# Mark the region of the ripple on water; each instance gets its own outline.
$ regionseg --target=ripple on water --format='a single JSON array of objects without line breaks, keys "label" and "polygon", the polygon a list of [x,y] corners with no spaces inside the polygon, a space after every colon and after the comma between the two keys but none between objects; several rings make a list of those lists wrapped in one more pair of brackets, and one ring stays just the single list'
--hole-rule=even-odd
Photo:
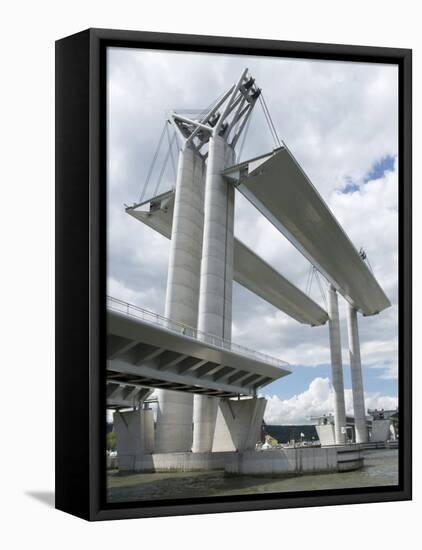
[{"label": "ripple on water", "polygon": [[149,500],[214,496],[256,494],[274,492],[280,493],[298,491],[398,485],[398,450],[392,449],[365,451],[365,468],[352,472],[319,474],[309,475],[276,477],[262,476],[228,476],[222,471],[199,472],[147,473],[123,475],[113,474],[108,474],[108,502],[124,502],[136,500]]}]

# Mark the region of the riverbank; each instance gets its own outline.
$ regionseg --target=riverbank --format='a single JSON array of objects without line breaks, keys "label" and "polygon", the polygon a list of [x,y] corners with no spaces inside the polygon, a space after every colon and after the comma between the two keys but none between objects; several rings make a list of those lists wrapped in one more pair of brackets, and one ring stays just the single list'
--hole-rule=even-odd
[{"label": "riverbank", "polygon": [[221,470],[206,472],[139,473],[121,474],[117,472],[110,472],[107,477],[108,502],[125,502],[141,500],[149,500],[183,498],[271,493],[279,493],[297,491],[397,485],[398,481],[398,449],[384,449],[382,450],[368,450],[364,452],[365,462],[363,469],[350,472],[304,475],[276,476],[272,477],[264,476],[228,476]]}]

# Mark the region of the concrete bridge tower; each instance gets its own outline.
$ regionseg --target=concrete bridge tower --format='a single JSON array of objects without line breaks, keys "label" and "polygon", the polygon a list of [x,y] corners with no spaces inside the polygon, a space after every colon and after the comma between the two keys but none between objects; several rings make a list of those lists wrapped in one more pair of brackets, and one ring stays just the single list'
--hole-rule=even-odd
[{"label": "concrete bridge tower", "polygon": [[366,411],[364,397],[361,360],[359,335],[358,328],[357,311],[349,302],[347,305],[347,313],[348,335],[351,375],[354,413],[355,423],[356,443],[364,443],[368,441],[368,433],[366,419]]},{"label": "concrete bridge tower", "polygon": [[[234,188],[223,179],[221,172],[234,163],[236,145],[260,93],[246,69],[236,85],[232,86],[215,105],[200,117],[178,112],[172,112],[168,121],[174,126],[182,143],[182,147],[179,158],[168,273],[165,316],[171,319],[216,336],[231,340],[231,321],[233,266]],[[194,408],[192,395],[168,390],[159,390],[156,432],[156,452],[211,451],[219,399],[196,395]]]},{"label": "concrete bridge tower", "polygon": [[331,360],[332,385],[334,394],[334,435],[336,444],[344,444],[346,440],[346,420],[343,373],[341,349],[341,339],[337,290],[330,283],[328,294],[329,335]]},{"label": "concrete bridge tower", "polygon": [[[231,341],[233,266],[234,230],[234,212],[235,190],[225,179],[222,174],[223,170],[235,163],[235,146],[258,97],[261,90],[254,88],[254,81],[245,71],[233,89],[222,113],[214,127],[208,145],[208,155],[205,185],[204,226],[198,320],[198,330]],[[215,397],[196,395],[194,399],[194,411],[193,452],[211,452],[213,443],[219,400]]]},{"label": "concrete bridge tower", "polygon": [[[203,194],[205,167],[204,160],[192,146],[185,144],[179,155],[178,170],[176,184],[174,213],[169,261],[165,311],[166,317],[196,328],[197,324],[203,225]],[[159,389],[155,447],[157,453],[190,451],[192,443],[192,422],[193,396],[188,393]]]}]

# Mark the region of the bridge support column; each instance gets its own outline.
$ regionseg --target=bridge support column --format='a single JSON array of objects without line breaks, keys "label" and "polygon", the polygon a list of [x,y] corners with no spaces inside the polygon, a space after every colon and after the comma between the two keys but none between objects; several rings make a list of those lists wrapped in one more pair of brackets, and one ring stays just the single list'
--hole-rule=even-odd
[{"label": "bridge support column", "polygon": [[[197,328],[203,228],[204,161],[192,148],[188,146],[180,153],[179,158],[169,262],[165,314],[169,319]],[[158,406],[156,430],[156,453],[191,451],[192,442],[193,395],[187,393],[164,390],[158,390]]]},{"label": "bridge support column", "polygon": [[267,402],[266,398],[252,398],[239,400],[227,399],[221,400],[219,406],[215,431],[212,450],[214,452],[253,450],[260,437],[262,422]]},{"label": "bridge support column", "polygon": [[[204,213],[204,232],[202,256],[198,321],[198,329],[227,339],[231,339],[232,303],[233,259],[234,233],[234,188],[225,181],[221,174],[222,170],[234,162],[234,150],[217,134],[210,139],[205,188]],[[194,430],[192,452],[210,452],[212,449],[219,399],[211,397],[196,395],[194,399]]]},{"label": "bridge support column", "polygon": [[341,349],[341,342],[338,300],[337,293],[334,287],[330,285],[328,296],[329,333],[331,360],[331,366],[332,384],[334,395],[334,435],[336,444],[344,444],[346,439],[345,429],[346,425],[345,403],[343,373]]},{"label": "bridge support column", "polygon": [[144,455],[154,452],[154,428],[153,411],[146,409],[122,412],[115,412],[113,421],[116,438],[116,447],[118,458],[118,466],[120,471],[136,470]]},{"label": "bridge support column", "polygon": [[368,441],[368,433],[366,421],[365,407],[361,361],[359,335],[357,317],[357,310],[348,302],[347,309],[348,335],[351,373],[353,402],[355,422],[356,443],[363,443]]},{"label": "bridge support column", "polygon": [[391,424],[389,419],[374,419],[372,422],[371,439],[370,437],[371,442],[385,442],[389,439],[390,435],[390,424]]}]

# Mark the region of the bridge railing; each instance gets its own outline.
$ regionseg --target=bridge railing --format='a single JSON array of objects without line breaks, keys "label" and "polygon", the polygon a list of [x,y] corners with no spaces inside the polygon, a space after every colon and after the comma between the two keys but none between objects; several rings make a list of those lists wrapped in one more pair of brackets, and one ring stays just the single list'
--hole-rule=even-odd
[{"label": "bridge railing", "polygon": [[208,333],[199,330],[179,322],[170,319],[158,314],[113,297],[107,295],[107,308],[142,320],[149,323],[160,326],[171,331],[209,344],[219,348],[246,356],[280,368],[288,366],[287,362],[269,355],[246,347]]}]

